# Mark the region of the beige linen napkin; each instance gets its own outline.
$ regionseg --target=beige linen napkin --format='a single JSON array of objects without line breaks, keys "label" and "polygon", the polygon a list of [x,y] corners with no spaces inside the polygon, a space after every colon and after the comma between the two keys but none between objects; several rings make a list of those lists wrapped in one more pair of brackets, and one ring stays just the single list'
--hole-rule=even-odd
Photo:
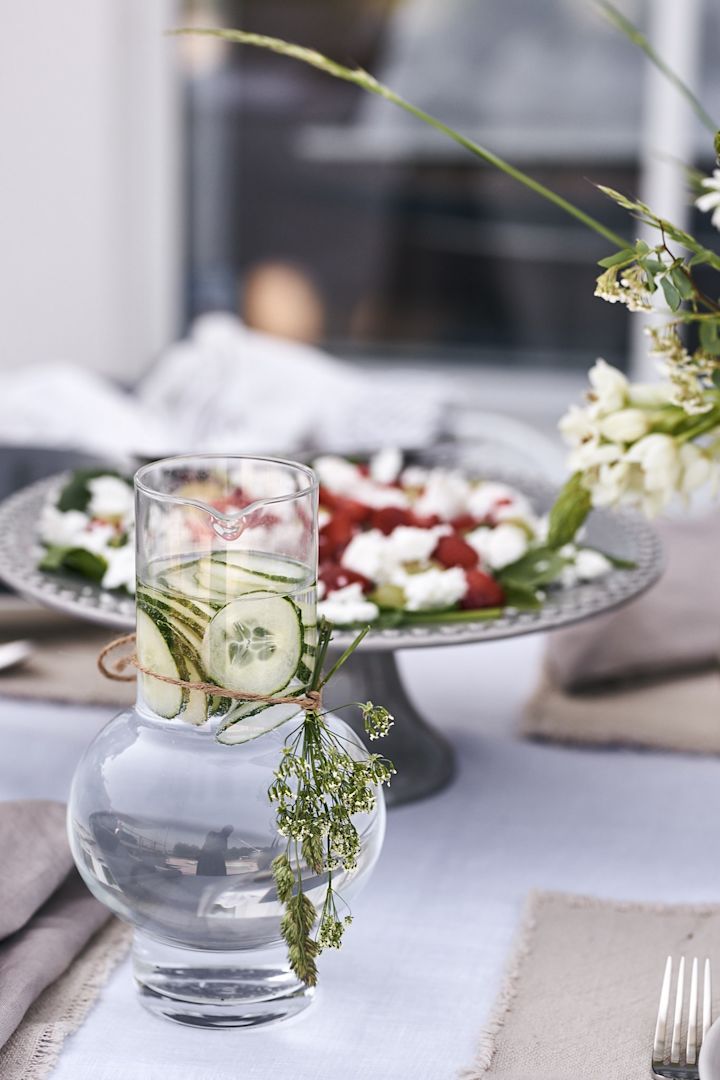
[{"label": "beige linen napkin", "polygon": [[720,568],[717,557],[720,547],[720,515],[700,520],[670,520],[658,524],[666,554],[666,571],[659,583],[639,600],[605,616],[553,633],[548,640],[543,677],[527,708],[522,731],[526,736],[572,742],[621,743],[694,752],[720,753]]},{"label": "beige linen napkin", "polygon": [[[22,1025],[31,1007],[55,980],[65,972],[110,917],[108,910],[91,896],[74,869],[65,830],[65,808],[62,804],[37,800],[0,803],[0,1002],[0,1047],[5,1047],[13,1037],[13,1053],[18,1061],[25,1055]],[[7,1064],[0,1072],[4,1080],[31,1075],[25,1072],[12,1072]],[[0,1049],[0,1067],[3,1063],[4,1051]],[[37,1025],[37,1014],[30,1023]],[[46,1001],[43,1015],[47,1016]]]},{"label": "beige linen napkin", "polygon": [[532,896],[493,1016],[481,1039],[475,1063],[461,1074],[467,1080],[640,1080],[649,1075],[652,1041],[665,960],[668,955],[717,959],[720,945],[720,907],[656,906],[600,900],[542,892]]},{"label": "beige linen napkin", "polygon": [[23,666],[0,672],[0,695],[122,707],[134,702],[135,684],[111,681],[103,677],[97,669],[97,656],[101,648],[121,632],[73,619],[53,610],[33,605],[15,596],[2,596],[0,600],[0,643],[21,638],[30,640],[34,647],[33,655]]}]

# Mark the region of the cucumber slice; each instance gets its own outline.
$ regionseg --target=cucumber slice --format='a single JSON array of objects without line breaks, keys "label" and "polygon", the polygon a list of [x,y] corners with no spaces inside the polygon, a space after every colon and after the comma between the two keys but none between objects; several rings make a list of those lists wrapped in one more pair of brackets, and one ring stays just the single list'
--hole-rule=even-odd
[{"label": "cucumber slice", "polygon": [[202,599],[202,594],[199,590],[197,579],[197,562],[192,562],[162,567],[162,572],[158,573],[156,580],[161,589],[167,589],[185,598]]},{"label": "cucumber slice", "polygon": [[[235,745],[248,742],[283,724],[293,716],[299,714],[300,710],[291,704],[277,705],[260,704],[249,702],[237,708],[233,708],[232,713],[221,725],[218,729],[216,737],[218,741],[226,745]],[[268,708],[272,710],[271,714],[267,715]]]},{"label": "cucumber slice", "polygon": [[203,663],[213,682],[225,688],[249,693],[274,694],[284,689],[295,675],[303,650],[303,627],[297,607],[289,598],[264,591],[231,601],[211,621],[205,634],[203,645]]},{"label": "cucumber slice", "polygon": [[235,552],[214,552],[210,560],[219,565],[225,566],[230,570],[234,570],[253,578],[276,582],[286,585],[297,585],[307,580],[309,573],[308,568],[299,562],[278,556],[271,556],[256,552],[249,551]]},{"label": "cucumber slice", "polygon": [[198,560],[196,574],[197,589],[204,590],[207,596],[222,597],[224,602],[230,598],[252,591],[261,590],[284,594],[296,583],[290,580],[284,580],[254,573],[244,568],[208,557]]},{"label": "cucumber slice", "polygon": [[183,653],[186,659],[200,669],[202,668],[201,656],[204,635],[207,625],[201,626],[184,622],[169,611],[167,605],[162,605],[154,601],[150,601],[143,597],[138,596],[137,601],[138,606],[157,623],[166,625],[173,639],[168,643],[173,651],[178,650]]},{"label": "cucumber slice", "polygon": [[[179,679],[187,679],[187,670],[178,652],[172,630],[166,621],[151,616],[141,607],[137,609],[137,636],[136,643],[138,658],[143,666],[159,674]],[[158,715],[169,719],[178,716],[182,710],[187,697],[182,688],[141,674],[143,695],[151,709]]]},{"label": "cucumber slice", "polygon": [[[199,727],[207,721],[210,697],[204,692],[198,690],[188,691],[185,707],[180,718],[185,722]],[[187,664],[189,681],[198,682],[207,681],[202,671],[188,659]]]},{"label": "cucumber slice", "polygon": [[182,601],[206,608],[209,615],[213,614],[227,599],[223,592],[217,593],[209,587],[208,583],[201,580],[198,570],[200,559],[192,562],[166,567],[157,576],[157,583],[163,591],[167,590],[177,598]]},{"label": "cucumber slice", "polygon": [[137,600],[147,607],[159,613],[174,626],[176,625],[183,628],[196,637],[199,642],[201,641],[211,617],[206,617],[201,614],[199,618],[195,617],[185,606],[176,602],[170,597],[165,597],[161,594],[154,595],[144,589],[137,593]]},{"label": "cucumber slice", "polygon": [[217,608],[210,604],[197,599],[193,599],[180,594],[176,591],[164,591],[140,582],[137,595],[153,603],[167,608],[177,615],[177,617],[189,623],[198,625],[204,628],[216,612]]}]

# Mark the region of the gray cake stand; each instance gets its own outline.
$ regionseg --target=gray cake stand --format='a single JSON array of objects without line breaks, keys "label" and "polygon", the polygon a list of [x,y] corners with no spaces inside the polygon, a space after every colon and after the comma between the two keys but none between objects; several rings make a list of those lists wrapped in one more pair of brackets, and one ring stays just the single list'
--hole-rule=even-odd
[{"label": "gray cake stand", "polygon": [[[657,535],[645,520],[635,514],[595,511],[588,521],[584,543],[635,564],[632,570],[614,570],[599,581],[551,591],[541,609],[531,611],[507,610],[501,617],[488,621],[446,623],[374,631],[332,680],[325,699],[331,708],[348,702],[372,700],[388,707],[396,722],[379,749],[394,761],[398,772],[389,790],[387,803],[396,805],[425,797],[445,786],[453,776],[454,758],[450,745],[415,708],[405,690],[397,667],[396,652],[408,648],[477,644],[562,627],[611,610],[637,597],[657,580],[662,570],[662,551]],[[0,506],[0,579],[21,595],[80,618],[125,631],[134,627],[134,603],[131,597],[104,590],[68,573],[45,573],[36,568],[42,553],[36,538],[40,512],[48,499],[67,481],[67,475],[41,480],[6,499]],[[553,488],[541,480],[506,475],[502,477],[530,497],[541,513],[553,503]],[[345,649],[354,636],[348,631],[337,631],[332,645],[335,650]]]}]

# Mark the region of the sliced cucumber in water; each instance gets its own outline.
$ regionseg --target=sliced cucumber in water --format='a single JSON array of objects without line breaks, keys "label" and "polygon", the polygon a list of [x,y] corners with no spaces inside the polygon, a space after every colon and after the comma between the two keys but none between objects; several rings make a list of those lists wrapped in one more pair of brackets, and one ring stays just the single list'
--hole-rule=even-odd
[{"label": "sliced cucumber in water", "polygon": [[[208,718],[209,698],[205,691],[194,690],[187,693],[187,700],[180,718],[185,722],[197,726],[204,724]],[[203,682],[207,681],[202,671],[188,659],[187,664],[189,681],[196,682]]]},{"label": "sliced cucumber in water", "polygon": [[143,589],[139,589],[137,595],[138,602],[160,614],[174,626],[182,627],[201,641],[211,617],[202,615],[197,616],[191,613],[189,609],[178,603],[172,598]]},{"label": "sliced cucumber in water", "polygon": [[177,616],[185,621],[203,626],[213,617],[217,610],[216,606],[196,598],[191,598],[181,594],[174,590],[165,590],[140,583],[137,594],[152,603],[166,607],[174,612]]},{"label": "sliced cucumber in water", "polygon": [[249,551],[231,552],[232,551],[212,553],[211,559],[214,563],[251,578],[277,582],[285,586],[292,585],[296,586],[306,581],[308,576],[308,569],[300,563],[286,558],[265,555],[261,553]]},{"label": "sliced cucumber in water", "polygon": [[[187,669],[169,624],[160,618],[151,617],[141,606],[137,609],[137,652],[140,663],[149,670],[176,679],[187,679]],[[156,714],[165,718],[173,718],[179,715],[186,702],[186,692],[180,687],[169,684],[142,674],[143,695],[149,706]]]},{"label": "sliced cucumber in water", "polygon": [[156,580],[163,592],[167,590],[184,601],[208,606],[211,612],[215,610],[216,604],[215,598],[208,595],[208,589],[199,582],[197,561],[165,567],[157,576]]},{"label": "sliced cucumber in water", "polygon": [[[300,712],[299,708],[291,704],[271,705],[264,703],[249,702],[238,707],[233,707],[227,718],[218,728],[217,739],[228,746],[248,742],[283,724],[289,719]],[[273,711],[268,714],[268,708]]]},{"label": "sliced cucumber in water", "polygon": [[275,694],[283,690],[294,677],[303,652],[304,643],[303,628],[298,608],[289,598],[266,592],[257,592],[232,601],[217,613],[208,626],[203,643],[203,663],[212,680],[224,688],[256,694]]}]

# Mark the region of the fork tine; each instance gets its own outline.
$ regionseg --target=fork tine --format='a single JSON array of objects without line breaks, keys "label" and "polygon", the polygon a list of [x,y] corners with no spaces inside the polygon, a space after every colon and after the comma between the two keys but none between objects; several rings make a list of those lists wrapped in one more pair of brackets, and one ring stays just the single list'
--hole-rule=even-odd
[{"label": "fork tine", "polygon": [[702,1033],[703,1039],[712,1023],[712,990],[710,960],[706,957],[704,968],[703,1010],[703,1016]]},{"label": "fork tine", "polygon": [[[671,956],[667,956],[662,985],[653,1046],[653,1063],[662,1064],[665,1054],[665,1044],[671,985],[672,969],[673,965]],[[705,978],[707,987],[708,970],[706,961]],[[707,1004],[707,996],[704,1003]]]},{"label": "fork tine", "polygon": [[694,1065],[697,1061],[697,1030],[698,1008],[698,960],[695,956],[692,965],[690,988],[690,993],[686,1055],[686,1065]]},{"label": "fork tine", "polygon": [[680,1059],[680,1040],[682,1017],[684,989],[685,957],[681,956],[679,965],[675,1004],[675,1010],[672,1035],[670,1062],[672,1064],[678,1064]]}]

